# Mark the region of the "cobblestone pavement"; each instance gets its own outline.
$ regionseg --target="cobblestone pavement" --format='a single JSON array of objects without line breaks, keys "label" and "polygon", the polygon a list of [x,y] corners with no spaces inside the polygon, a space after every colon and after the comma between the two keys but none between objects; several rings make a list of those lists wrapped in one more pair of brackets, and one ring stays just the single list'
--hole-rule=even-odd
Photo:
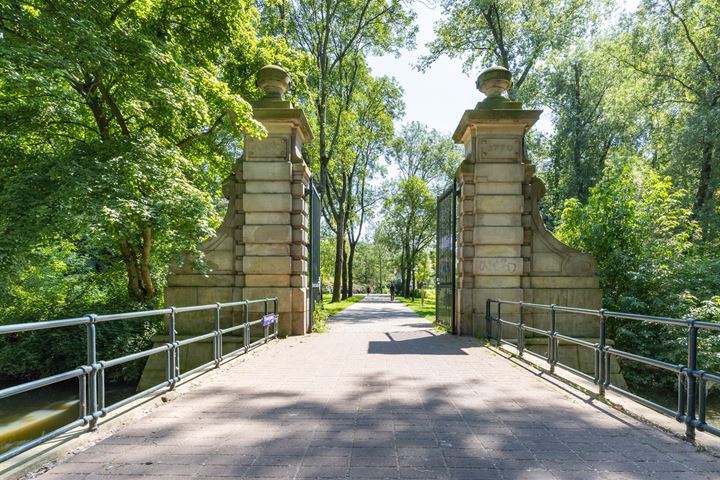
[{"label": "cobblestone pavement", "polygon": [[313,478],[354,479],[720,479],[720,460],[601,404],[587,403],[569,389],[559,388],[519,365],[498,356],[472,339],[439,334],[407,308],[382,296],[371,296],[337,316],[328,333],[284,340],[231,367],[227,376],[210,378],[204,385],[155,410],[143,422],[128,427],[42,475],[43,480],[64,479],[191,478],[204,479],[288,479]]}]

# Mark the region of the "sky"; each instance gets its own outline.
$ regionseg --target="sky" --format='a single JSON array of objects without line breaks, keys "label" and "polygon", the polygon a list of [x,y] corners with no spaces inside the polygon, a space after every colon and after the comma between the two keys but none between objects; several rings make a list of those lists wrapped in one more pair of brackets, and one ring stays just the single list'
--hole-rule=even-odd
[{"label": "sky", "polygon": [[404,90],[405,107],[405,117],[400,123],[411,121],[418,121],[447,134],[452,134],[464,111],[472,108],[484,96],[475,89],[475,82],[478,72],[471,77],[463,73],[461,61],[443,57],[434,63],[431,68],[424,73],[419,72],[414,66],[417,61],[428,50],[424,45],[434,38],[433,23],[440,18],[441,11],[439,6],[428,6],[420,2],[415,2],[416,22],[418,26],[417,47],[414,51],[403,50],[399,58],[389,55],[381,57],[370,57],[369,63],[375,76],[385,75],[395,77]]}]

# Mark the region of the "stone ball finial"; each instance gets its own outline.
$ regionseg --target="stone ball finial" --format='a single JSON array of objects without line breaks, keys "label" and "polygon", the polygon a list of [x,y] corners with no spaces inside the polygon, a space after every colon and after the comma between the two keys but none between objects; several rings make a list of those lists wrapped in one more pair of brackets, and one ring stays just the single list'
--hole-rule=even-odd
[{"label": "stone ball finial", "polygon": [[259,70],[256,76],[256,85],[264,91],[266,97],[276,98],[284,101],[284,95],[290,88],[292,84],[292,79],[288,72],[281,67],[274,65],[266,65]]},{"label": "stone ball finial", "polygon": [[489,98],[499,97],[512,86],[512,74],[507,68],[499,66],[492,66],[482,71],[476,81],[476,85],[477,89]]}]

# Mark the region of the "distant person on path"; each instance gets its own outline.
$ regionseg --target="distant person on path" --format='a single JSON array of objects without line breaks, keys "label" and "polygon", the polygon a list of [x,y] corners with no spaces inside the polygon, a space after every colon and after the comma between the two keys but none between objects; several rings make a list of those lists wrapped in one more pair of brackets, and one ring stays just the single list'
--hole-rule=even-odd
[{"label": "distant person on path", "polygon": [[394,300],[395,292],[395,288],[394,284],[391,284],[390,287],[390,298],[392,303]]}]

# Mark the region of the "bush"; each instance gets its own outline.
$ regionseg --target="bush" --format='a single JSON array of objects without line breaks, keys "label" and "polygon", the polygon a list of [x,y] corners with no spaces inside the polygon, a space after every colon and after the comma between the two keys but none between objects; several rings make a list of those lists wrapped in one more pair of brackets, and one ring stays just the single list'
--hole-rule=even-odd
[{"label": "bush", "polygon": [[[0,311],[0,325],[79,317],[92,313],[98,314],[140,310],[149,307],[129,300],[122,268],[116,268],[112,262],[105,263],[97,260],[97,251],[92,256],[78,251],[74,245],[62,242],[54,246],[35,250],[26,259],[18,259],[13,272],[7,272],[0,285],[0,296],[3,302]],[[66,371],[87,363],[85,327],[66,327],[54,329],[0,336],[0,381],[10,382],[31,379]],[[147,318],[97,324],[98,359],[114,358],[152,347],[151,338],[162,324],[162,318]],[[145,362],[134,362],[108,370],[107,375],[108,381],[136,381],[140,376]]]},{"label": "bush", "polygon": [[[718,303],[712,296],[720,287],[720,263],[716,255],[708,256],[706,249],[700,242],[700,229],[692,214],[686,192],[674,189],[670,177],[662,177],[649,167],[633,169],[623,165],[615,165],[607,168],[601,181],[590,190],[590,197],[585,205],[572,198],[566,202],[556,234],[563,241],[594,256],[599,264],[599,273],[604,294],[604,307],[613,310],[681,318],[693,317],[717,319]],[[620,349],[677,364],[686,362],[687,329],[635,321],[615,320],[610,323],[611,335]],[[671,387],[675,381],[674,376],[662,374],[657,370],[625,361],[623,373],[630,386],[636,390],[660,386]],[[720,345],[716,334],[702,335],[703,368],[720,373]]]}]

